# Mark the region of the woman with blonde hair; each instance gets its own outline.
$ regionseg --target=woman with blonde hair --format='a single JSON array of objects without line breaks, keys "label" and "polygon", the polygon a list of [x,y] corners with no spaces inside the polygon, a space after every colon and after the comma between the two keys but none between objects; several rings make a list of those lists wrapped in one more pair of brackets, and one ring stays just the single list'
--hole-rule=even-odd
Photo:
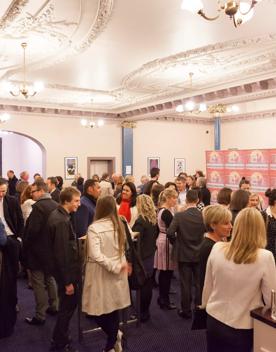
[{"label": "woman with blonde hair", "polygon": [[87,241],[87,259],[83,292],[82,307],[83,311],[90,315],[94,316],[95,321],[107,335],[107,341],[104,351],[122,351],[121,342],[122,333],[119,329],[119,310],[125,308],[130,305],[130,300],[127,271],[128,267],[125,255],[125,234],[123,225],[118,215],[115,201],[112,196],[106,196],[98,199],[96,209],[94,221],[88,230]]},{"label": "woman with blonde hair", "polygon": [[249,207],[253,207],[257,209],[258,210],[262,210],[260,209],[261,207],[260,195],[259,197],[258,193],[252,193],[252,191],[249,195],[249,201],[248,205]]},{"label": "woman with blonde hair", "polygon": [[202,298],[202,306],[205,307],[208,315],[207,320],[207,351],[210,352],[222,351],[227,352],[251,352],[253,345],[253,322],[249,312],[254,309],[265,305],[269,308],[270,304],[271,290],[276,290],[276,275],[275,262],[272,253],[265,249],[266,243],[266,236],[265,225],[261,213],[254,208],[245,208],[238,214],[234,225],[231,242],[219,242],[215,244],[210,254],[207,265],[205,280]]},{"label": "woman with blonde hair", "polygon": [[203,219],[206,229],[207,233],[205,235],[200,247],[200,289],[201,295],[203,289],[206,269],[207,261],[211,251],[216,242],[223,241],[227,239],[231,235],[232,223],[231,225],[232,216],[231,212],[225,207],[221,205],[208,205],[203,211]]},{"label": "woman with blonde hair", "polygon": [[178,195],[176,191],[169,188],[160,193],[159,199],[159,203],[160,209],[158,213],[158,220],[159,234],[156,243],[157,249],[155,255],[154,262],[154,266],[159,272],[159,294],[158,303],[161,309],[176,309],[176,305],[170,301],[169,295],[171,282],[173,271],[176,267],[175,261],[172,261],[172,246],[169,242],[166,232],[172,221],[174,214],[174,209],[177,203]]},{"label": "woman with blonde hair", "polygon": [[141,321],[145,322],[150,319],[150,314],[149,309],[152,297],[152,288],[153,284],[152,279],[153,272],[154,256],[156,248],[156,240],[158,232],[157,225],[157,220],[155,207],[153,201],[149,195],[138,195],[136,204],[138,212],[138,217],[132,229],[134,231],[139,233],[140,249],[141,253],[141,257],[147,277],[147,280],[141,288]]}]

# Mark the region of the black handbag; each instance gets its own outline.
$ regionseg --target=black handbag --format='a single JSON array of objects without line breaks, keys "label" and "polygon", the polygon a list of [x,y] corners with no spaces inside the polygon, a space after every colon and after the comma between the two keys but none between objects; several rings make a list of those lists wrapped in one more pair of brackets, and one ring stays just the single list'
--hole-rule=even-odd
[{"label": "black handbag", "polygon": [[128,259],[132,265],[132,273],[129,277],[129,283],[130,289],[135,290],[137,290],[141,288],[145,283],[147,279],[147,275],[144,268],[142,260],[139,254],[135,244],[132,239],[128,226],[127,222],[123,219],[122,219],[125,229],[126,236],[129,249],[128,254]]},{"label": "black handbag", "polygon": [[191,330],[199,330],[206,329],[207,327],[207,314],[206,309],[198,307],[197,306],[194,310],[193,319],[192,323]]}]

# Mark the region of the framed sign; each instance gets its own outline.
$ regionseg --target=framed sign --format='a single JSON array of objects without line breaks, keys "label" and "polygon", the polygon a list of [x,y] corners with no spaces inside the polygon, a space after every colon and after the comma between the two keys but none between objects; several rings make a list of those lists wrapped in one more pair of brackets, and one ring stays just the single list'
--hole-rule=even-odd
[{"label": "framed sign", "polygon": [[65,179],[69,180],[70,179],[74,179],[75,176],[78,172],[78,161],[77,157],[65,157],[64,160],[64,169]]},{"label": "framed sign", "polygon": [[147,160],[147,170],[149,175],[151,169],[157,167],[155,168],[160,168],[160,158],[158,157],[148,157]]},{"label": "framed sign", "polygon": [[179,175],[181,172],[185,172],[186,170],[186,160],[183,158],[175,158],[174,161],[174,175],[175,177]]}]

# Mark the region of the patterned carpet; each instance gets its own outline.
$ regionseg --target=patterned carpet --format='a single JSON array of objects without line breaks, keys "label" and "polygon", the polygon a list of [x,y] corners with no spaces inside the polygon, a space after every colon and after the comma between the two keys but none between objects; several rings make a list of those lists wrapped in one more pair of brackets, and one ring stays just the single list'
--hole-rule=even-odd
[{"label": "patterned carpet", "polygon": [[[158,290],[154,290],[154,293],[151,310],[151,320],[137,328],[135,323],[127,324],[127,344],[123,351],[134,352],[184,352],[206,352],[205,331],[190,331],[191,320],[184,320],[177,315],[176,311],[166,311],[159,309],[156,303]],[[48,317],[45,326],[39,327],[29,326],[24,321],[24,317],[33,315],[34,300],[32,291],[26,288],[26,283],[24,279],[19,279],[18,284],[18,293],[20,310],[14,334],[10,337],[0,341],[0,351],[11,352],[43,352],[49,350],[49,343],[55,319],[55,317]],[[85,334],[82,343],[78,343],[77,317],[74,315],[71,325],[71,335],[74,342],[74,346],[81,352],[98,352],[102,351],[105,341],[105,337],[102,331],[98,330]],[[95,323],[82,315],[81,323],[83,330],[95,328]],[[170,297],[177,304],[179,304],[178,295],[175,294]],[[173,289],[178,291],[178,285],[177,280],[173,280]]]}]

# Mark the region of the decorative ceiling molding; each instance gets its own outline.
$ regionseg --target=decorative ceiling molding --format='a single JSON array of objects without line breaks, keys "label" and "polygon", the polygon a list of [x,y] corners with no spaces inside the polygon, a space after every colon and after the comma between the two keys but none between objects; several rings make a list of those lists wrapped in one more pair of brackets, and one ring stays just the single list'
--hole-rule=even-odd
[{"label": "decorative ceiling molding", "polygon": [[[84,118],[94,118],[101,117],[107,120],[107,121],[119,123],[124,127],[131,126],[136,122],[148,120],[178,122],[183,122],[197,124],[212,125],[214,122],[214,118],[210,117],[205,117],[195,116],[188,113],[183,113],[179,114],[174,112],[166,111],[156,111],[151,113],[150,115],[141,113],[139,116],[126,118],[126,117],[120,114],[111,113],[93,112],[78,110],[74,110],[54,108],[27,106],[20,106],[0,104],[0,112],[7,112],[14,115],[34,116],[39,117],[43,116],[46,117],[71,118],[77,119]],[[276,109],[272,110],[227,116],[222,116],[221,119],[222,123],[226,123],[249,120],[276,118]]]},{"label": "decorative ceiling molding", "polygon": [[16,18],[16,17],[20,15],[24,6],[26,6],[29,1],[30,0],[13,0],[10,5],[3,17],[0,20],[0,30],[4,30],[5,28],[9,26],[9,24],[13,22]]},{"label": "decorative ceiling molding", "polygon": [[112,12],[113,12],[114,2],[113,0],[100,0],[96,18],[92,27],[86,39],[84,40],[79,44],[74,47],[74,49],[76,53],[80,53],[88,48],[92,43],[99,35],[101,33],[102,33],[111,18]]},{"label": "decorative ceiling molding", "polygon": [[221,121],[224,123],[242,121],[247,120],[266,119],[276,118],[276,109],[271,110],[259,112],[256,112],[244,114],[242,114],[231,116],[226,116],[221,118]]},{"label": "decorative ceiling molding", "polygon": [[[45,42],[42,47],[35,43],[29,46],[30,57],[33,59],[28,63],[29,70],[34,70],[43,69],[62,62],[74,55],[79,54],[87,49],[92,43],[105,29],[111,17],[114,4],[114,0],[98,0],[98,4],[96,13],[91,12],[92,6],[95,2],[79,0],[75,0],[75,7],[79,9],[79,13],[76,11],[69,16],[65,10],[62,14],[57,11],[55,2],[50,0],[46,0],[41,7],[37,9],[37,3],[32,1],[32,13],[24,11],[24,7],[30,0],[16,0],[1,20],[2,24],[0,36],[4,40],[16,40],[36,36]],[[13,66],[9,65],[9,71],[4,74],[1,79],[8,79],[13,75],[19,72],[21,66],[21,62],[18,57],[18,62],[14,62]],[[14,56],[14,52],[10,50],[10,55]]]}]

